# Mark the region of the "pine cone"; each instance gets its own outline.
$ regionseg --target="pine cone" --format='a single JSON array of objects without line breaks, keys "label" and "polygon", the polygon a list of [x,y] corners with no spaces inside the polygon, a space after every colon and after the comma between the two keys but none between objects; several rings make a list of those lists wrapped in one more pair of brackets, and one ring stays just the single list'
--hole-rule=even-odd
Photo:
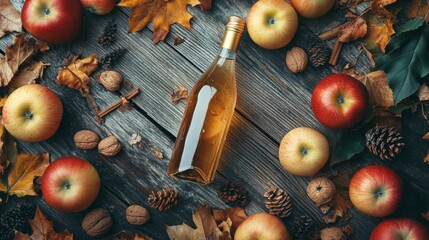
[{"label": "pine cone", "polygon": [[179,193],[172,189],[163,189],[157,192],[152,191],[148,199],[149,204],[154,208],[158,209],[159,211],[163,211],[168,210],[174,206],[178,204]]},{"label": "pine cone", "polygon": [[312,225],[311,218],[305,215],[303,215],[301,216],[296,218],[292,226],[293,232],[293,239],[296,240],[304,240],[309,238],[306,238]]},{"label": "pine cone", "polygon": [[310,39],[308,47],[308,53],[309,59],[313,66],[316,67],[322,66],[326,64],[329,60],[330,55],[331,51],[326,42],[322,40],[318,37],[313,35]]},{"label": "pine cone", "polygon": [[100,59],[100,63],[106,67],[108,69],[110,69],[112,65],[124,55],[126,51],[126,49],[122,48],[118,49],[116,49],[110,52],[104,56]]},{"label": "pine cone", "polygon": [[4,213],[0,218],[0,239],[13,239],[14,234],[15,230],[21,230],[28,223],[28,219],[33,217],[35,208],[32,204],[26,202],[21,204],[20,204]]},{"label": "pine cone", "polygon": [[366,132],[365,136],[366,138],[366,146],[373,154],[378,155],[381,159],[386,160],[390,160],[394,158],[397,154],[401,152],[401,151],[405,145],[403,139],[401,135],[396,128],[392,127],[375,127]]},{"label": "pine cone", "polygon": [[104,29],[104,30],[102,34],[99,38],[98,43],[104,47],[110,46],[116,39],[117,25],[113,20],[111,22],[110,20],[108,24]]},{"label": "pine cone", "polygon": [[221,200],[227,204],[233,207],[243,207],[247,206],[250,201],[248,194],[248,192],[240,185],[236,183],[230,182],[232,181],[227,181],[218,191],[218,195]]},{"label": "pine cone", "polygon": [[277,216],[281,218],[289,216],[291,213],[292,208],[292,204],[290,196],[283,190],[273,186],[264,194],[265,199],[265,204],[271,214]]}]

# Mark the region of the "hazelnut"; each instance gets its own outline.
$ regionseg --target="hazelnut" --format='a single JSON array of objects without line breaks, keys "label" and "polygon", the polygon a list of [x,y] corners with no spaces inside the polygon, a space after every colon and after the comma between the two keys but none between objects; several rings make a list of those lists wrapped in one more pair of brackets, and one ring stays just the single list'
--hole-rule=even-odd
[{"label": "hazelnut", "polygon": [[147,209],[141,206],[137,205],[130,205],[126,210],[126,218],[129,223],[133,225],[141,225],[147,222],[150,218],[149,213]]},{"label": "hazelnut", "polygon": [[294,73],[298,73],[304,71],[307,67],[308,63],[308,59],[306,54],[304,50],[303,49],[298,47],[295,47],[287,51],[286,58],[286,64],[289,69]]},{"label": "hazelnut", "polygon": [[321,240],[346,240],[347,238],[342,229],[343,228],[337,227],[329,227],[331,228],[326,228],[321,231]]},{"label": "hazelnut", "polygon": [[327,178],[323,177],[319,177],[314,179],[308,184],[307,191],[308,196],[315,202],[318,207],[331,201],[335,194],[336,190],[335,186],[332,181]]},{"label": "hazelnut", "polygon": [[114,136],[109,136],[100,141],[98,145],[98,150],[100,154],[107,157],[114,156],[119,153],[121,149],[121,145],[117,138]]},{"label": "hazelnut", "polygon": [[78,131],[74,136],[74,142],[77,147],[81,149],[92,149],[96,148],[100,140],[98,136],[95,132],[88,130],[80,130],[82,131]]},{"label": "hazelnut", "polygon": [[107,233],[110,229],[112,226],[112,219],[110,214],[107,210],[100,208],[93,210],[87,214],[84,218],[82,222],[82,227],[83,229],[87,234],[88,235],[92,237],[100,237]]},{"label": "hazelnut", "polygon": [[100,78],[100,82],[107,90],[111,91],[115,91],[119,90],[121,84],[123,80],[121,74],[115,71],[105,71],[101,73]]}]

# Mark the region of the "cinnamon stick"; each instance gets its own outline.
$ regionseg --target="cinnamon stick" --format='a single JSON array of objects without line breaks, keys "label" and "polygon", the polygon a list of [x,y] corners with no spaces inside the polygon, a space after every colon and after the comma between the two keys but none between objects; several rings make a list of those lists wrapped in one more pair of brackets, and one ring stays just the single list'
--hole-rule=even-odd
[{"label": "cinnamon stick", "polygon": [[333,38],[337,36],[339,32],[349,24],[351,23],[349,22],[342,24],[329,30],[328,31],[323,33],[319,35],[319,38],[323,40],[327,40]]},{"label": "cinnamon stick", "polygon": [[333,65],[334,66],[336,65],[340,56],[341,50],[342,50],[343,42],[342,42],[337,39],[335,42],[332,53],[330,57],[329,64]]},{"label": "cinnamon stick", "polygon": [[110,106],[103,110],[97,113],[97,117],[102,118],[111,112],[118,108],[124,104],[128,103],[128,100],[132,99],[134,97],[139,94],[140,90],[138,87],[131,92],[127,94],[122,96],[121,99],[114,103]]}]

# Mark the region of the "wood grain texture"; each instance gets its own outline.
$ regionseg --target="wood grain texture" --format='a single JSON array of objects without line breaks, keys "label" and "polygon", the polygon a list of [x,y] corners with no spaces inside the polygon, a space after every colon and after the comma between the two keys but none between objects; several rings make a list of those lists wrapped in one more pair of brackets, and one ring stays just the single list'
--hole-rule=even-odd
[{"label": "wood grain texture", "polygon": [[[174,106],[170,101],[170,94],[179,84],[190,88],[215,56],[228,14],[244,15],[253,2],[241,1],[214,2],[213,11],[205,13],[197,9],[191,9],[194,15],[193,30],[187,31],[174,26],[166,42],[152,46],[150,28],[135,34],[126,34],[127,24],[127,15],[118,10],[105,17],[86,15],[85,35],[69,46],[54,46],[46,57],[53,65],[47,72],[42,82],[59,93],[65,106],[65,115],[59,132],[51,140],[36,144],[20,144],[21,149],[34,153],[48,150],[54,158],[66,155],[82,156],[92,162],[99,171],[103,182],[103,192],[96,203],[111,209],[118,224],[117,229],[126,229],[147,234],[157,239],[166,239],[164,224],[179,224],[183,221],[191,223],[191,213],[199,203],[219,208],[227,207],[216,196],[216,190],[227,178],[242,183],[250,193],[253,202],[246,208],[249,213],[265,211],[262,195],[271,183],[286,189],[292,197],[294,206],[292,218],[284,219],[289,226],[294,217],[304,214],[310,215],[318,229],[326,225],[321,221],[321,214],[305,193],[306,184],[311,179],[294,177],[284,171],[277,160],[278,142],[287,131],[297,126],[312,126],[324,131],[332,141],[335,133],[322,128],[314,119],[308,106],[312,88],[320,78],[330,73],[329,68],[309,69],[303,74],[293,75],[285,68],[284,59],[285,49],[268,51],[255,46],[246,34],[241,44],[238,63],[239,100],[220,166],[214,184],[205,187],[172,179],[167,176],[165,171],[184,108],[184,102]],[[123,113],[116,111],[107,117],[105,125],[99,126],[93,119],[93,113],[86,107],[85,100],[75,91],[55,85],[53,80],[62,60],[74,53],[89,54],[93,52],[103,55],[110,50],[101,48],[96,41],[110,18],[115,18],[118,24],[118,41],[109,49],[125,47],[129,50],[123,59],[115,67],[136,87],[141,87],[142,92],[134,101],[136,109]],[[429,193],[425,188],[429,182],[428,167],[421,161],[429,145],[419,139],[428,127],[426,122],[417,114],[407,114],[404,119],[404,130],[407,148],[397,161],[390,163],[382,162],[396,169],[408,184],[406,199],[396,215],[418,217],[420,212],[428,208]],[[157,190],[163,187],[173,187],[181,192],[184,198],[179,207],[168,213],[161,213],[149,208],[153,221],[141,227],[130,227],[123,219],[123,211],[128,204],[137,203],[147,207],[146,199],[149,189]],[[125,148],[116,158],[103,158],[95,151],[83,151],[76,148],[72,141],[73,134],[80,129],[91,129],[103,136],[111,134],[118,136]],[[351,222],[356,232],[350,239],[367,239],[371,230],[380,219],[370,218],[354,210]],[[45,207],[47,215],[58,222],[65,218],[63,226],[69,227],[81,238],[87,238],[79,227],[83,214],[60,214]],[[92,88],[95,98],[102,108],[117,100],[120,94],[127,93],[126,88],[117,93],[106,92],[93,80]],[[367,152],[338,167],[343,169],[355,164],[382,163]],[[293,44],[305,47],[305,41],[311,33],[310,23],[301,26],[297,37]],[[144,139],[141,148],[128,146],[127,141],[132,133],[140,133]],[[184,37],[186,42],[178,46],[172,46],[172,37],[176,35]],[[152,150],[159,150],[164,153],[166,159],[160,160],[151,155]],[[10,37],[0,39],[0,50],[10,41]],[[16,0],[16,6],[23,4]]]}]

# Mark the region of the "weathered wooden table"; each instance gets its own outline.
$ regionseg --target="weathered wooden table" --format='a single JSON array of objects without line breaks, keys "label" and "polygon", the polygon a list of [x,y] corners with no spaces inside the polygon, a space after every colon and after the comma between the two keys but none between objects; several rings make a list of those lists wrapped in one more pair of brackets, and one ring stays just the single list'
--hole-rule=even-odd
[{"label": "weathered wooden table", "polygon": [[[194,17],[191,31],[175,25],[165,41],[153,46],[151,26],[138,33],[127,34],[129,9],[116,9],[109,15],[103,17],[86,14],[84,34],[79,39],[67,46],[53,46],[45,58],[53,65],[48,68],[41,83],[48,86],[59,94],[64,105],[64,117],[59,131],[50,140],[39,143],[19,143],[20,151],[33,153],[50,152],[52,160],[63,156],[72,155],[88,159],[99,171],[102,181],[102,189],[91,209],[102,206],[112,212],[114,223],[110,236],[122,230],[142,233],[157,239],[167,239],[164,225],[176,225],[185,222],[192,225],[191,213],[199,203],[218,208],[228,207],[217,196],[217,188],[228,179],[242,184],[250,193],[251,203],[246,209],[248,214],[265,210],[263,194],[271,184],[287,190],[293,200],[293,215],[283,220],[290,225],[294,217],[306,214],[312,218],[317,229],[325,227],[321,212],[306,195],[306,188],[309,178],[295,177],[283,170],[278,161],[278,148],[280,140],[287,131],[300,126],[312,127],[325,133],[332,145],[335,139],[335,132],[322,127],[314,118],[310,108],[311,91],[321,78],[332,72],[328,67],[314,68],[310,66],[303,74],[292,74],[286,67],[284,62],[286,49],[269,51],[256,46],[246,33],[243,37],[237,61],[238,100],[235,114],[215,181],[210,186],[202,186],[170,178],[166,173],[166,168],[180,123],[185,103],[171,104],[170,93],[180,85],[190,89],[195,81],[208,66],[217,53],[221,35],[229,15],[245,16],[254,1],[236,0],[214,1],[212,11],[204,12],[197,8],[189,8]],[[102,48],[96,41],[111,18],[118,24],[118,40],[110,49],[124,47],[129,51],[115,67],[133,86],[141,88],[142,93],[133,99],[134,109],[124,112],[116,111],[106,117],[106,122],[102,126],[94,120],[94,115],[79,92],[57,85],[54,81],[58,70],[64,59],[74,54],[81,53],[86,56],[94,52],[101,56],[107,53],[109,49]],[[403,119],[403,132],[407,147],[395,161],[382,163],[396,169],[405,181],[406,187],[401,207],[393,216],[409,216],[421,220],[420,213],[429,209],[429,166],[422,162],[429,146],[420,137],[429,130],[428,123],[420,110],[415,113],[405,112]],[[87,151],[77,149],[73,143],[73,133],[83,129],[92,129],[103,137],[110,135],[118,136],[124,147],[118,156],[111,158],[102,157],[95,150]],[[343,23],[345,10],[333,10],[327,16],[314,20],[300,19],[299,31],[292,45],[305,48],[308,37]],[[38,203],[48,218],[54,221],[56,229],[69,228],[77,239],[88,239],[81,227],[81,220],[88,210],[74,214],[66,214],[52,210],[45,204],[43,197],[30,200]],[[149,191],[170,187],[177,190],[182,194],[179,206],[170,211],[160,212],[148,206],[147,199]],[[367,239],[374,226],[383,219],[369,217],[353,209],[350,223],[356,232],[349,239]],[[140,227],[129,225],[125,219],[125,208],[131,204],[139,204],[149,208],[151,216],[150,222]],[[365,56],[361,56],[357,43],[345,45],[339,64],[357,63],[357,71],[369,71],[370,65]],[[108,92],[93,80],[91,84],[92,92],[98,104],[103,108],[117,100],[119,96],[130,91],[124,88],[115,93]],[[356,165],[361,166],[381,162],[374,156],[366,152],[339,166],[334,171]],[[131,146],[126,142],[134,132],[140,134],[144,138],[139,147]],[[0,207],[1,212],[24,200],[12,197],[6,207]],[[12,35],[0,39],[0,50],[11,42]],[[183,37],[186,42],[177,46],[173,45],[173,36]],[[166,156],[160,160],[153,156],[153,150],[160,150]],[[15,0],[14,5],[20,10],[23,0]]]}]

